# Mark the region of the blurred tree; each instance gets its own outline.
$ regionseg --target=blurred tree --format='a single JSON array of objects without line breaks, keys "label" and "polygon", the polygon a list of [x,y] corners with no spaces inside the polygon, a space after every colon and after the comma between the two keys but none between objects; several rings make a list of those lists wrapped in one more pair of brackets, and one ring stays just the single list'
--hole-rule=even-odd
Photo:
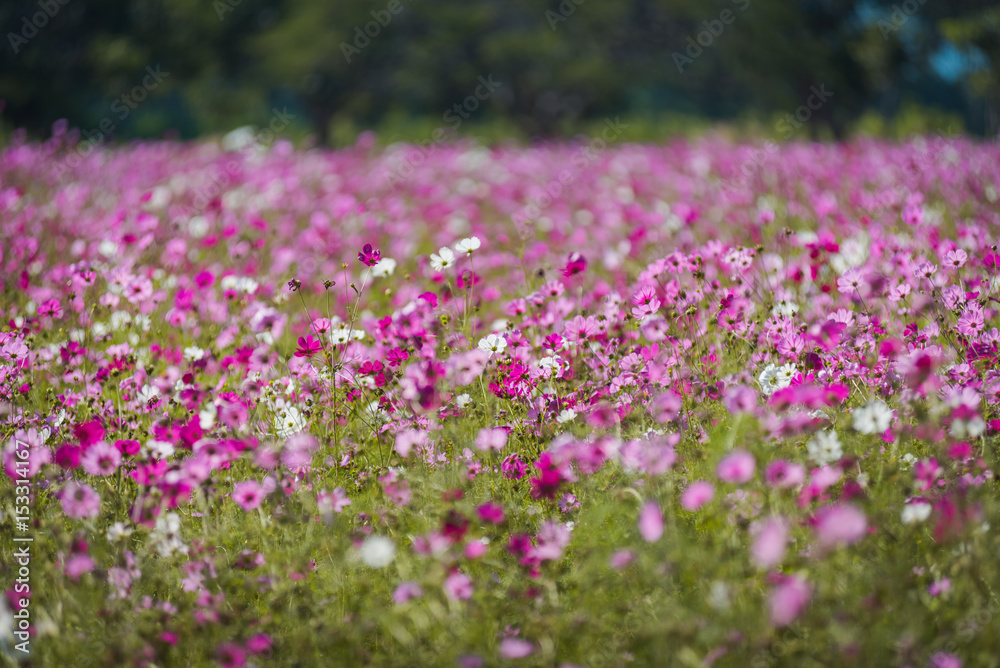
[{"label": "blurred tree", "polygon": [[[618,114],[651,118],[666,110],[713,119],[779,119],[797,111],[820,86],[831,93],[794,132],[818,137],[829,128],[838,136],[873,109],[889,117],[915,102],[974,117],[974,104],[986,105],[989,120],[970,125],[995,132],[1000,104],[1000,9],[982,0],[959,0],[946,4],[912,0],[408,0],[8,0],[0,4],[5,46],[0,52],[0,99],[5,100],[4,120],[43,136],[58,117],[86,130],[109,118],[115,123],[109,138],[162,133],[173,126],[184,136],[223,131],[244,123],[266,123],[276,98],[302,112],[319,141],[329,143],[331,127],[371,127],[400,117],[420,117],[458,129],[462,124],[493,121],[536,139],[571,134],[601,118]],[[169,73],[135,105],[121,99],[142,83],[148,66]],[[494,81],[485,99],[469,99],[482,89],[479,77]]]}]

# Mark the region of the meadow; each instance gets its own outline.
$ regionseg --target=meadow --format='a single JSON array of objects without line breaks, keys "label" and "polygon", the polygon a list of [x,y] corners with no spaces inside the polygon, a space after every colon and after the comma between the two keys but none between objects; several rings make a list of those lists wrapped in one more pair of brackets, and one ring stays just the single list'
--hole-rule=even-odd
[{"label": "meadow", "polygon": [[995,477],[1000,428],[1000,145],[957,138],[771,144],[735,143],[717,136],[658,144],[611,144],[599,138],[533,146],[453,144],[375,146],[369,134],[341,150],[306,150],[244,133],[220,142],[145,142],[81,151],[65,133],[41,144],[15,139],[0,152],[0,440],[4,470],[0,657],[11,666],[561,666],[903,666],[941,668],[1000,665],[1000,508]]}]

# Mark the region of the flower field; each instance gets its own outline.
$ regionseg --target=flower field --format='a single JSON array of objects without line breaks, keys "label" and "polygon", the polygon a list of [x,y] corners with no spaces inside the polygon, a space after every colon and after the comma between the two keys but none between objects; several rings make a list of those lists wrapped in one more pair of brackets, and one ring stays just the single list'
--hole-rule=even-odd
[{"label": "flower field", "polygon": [[289,144],[140,143],[81,154],[60,143],[12,143],[0,157],[0,415],[3,475],[0,652],[7,666],[82,666],[905,666],[1000,666],[1000,508],[995,477],[1000,427],[1000,146],[961,139],[767,145],[737,144],[715,137],[658,146],[593,142],[485,148],[466,144],[377,148],[365,137],[348,150],[308,151]]}]

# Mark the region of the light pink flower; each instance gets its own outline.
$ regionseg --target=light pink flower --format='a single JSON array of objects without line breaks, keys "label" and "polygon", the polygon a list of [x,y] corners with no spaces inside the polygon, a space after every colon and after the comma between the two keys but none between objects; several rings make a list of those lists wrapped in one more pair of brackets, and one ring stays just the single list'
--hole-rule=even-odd
[{"label": "light pink flower", "polygon": [[755,470],[755,461],[753,455],[747,452],[740,450],[735,450],[724,458],[718,465],[717,470],[717,474],[720,479],[725,482],[740,484],[748,481],[753,477]]},{"label": "light pink flower", "polygon": [[645,504],[639,514],[638,525],[640,533],[645,541],[652,543],[657,541],[662,537],[663,531],[663,519],[660,507],[654,502],[650,501]]},{"label": "light pink flower", "polygon": [[821,546],[830,547],[841,545],[848,545],[858,541],[865,535],[867,528],[866,516],[861,510],[850,504],[843,504],[823,508],[816,514],[815,527],[818,542]]},{"label": "light pink flower", "polygon": [[258,483],[252,480],[248,480],[236,484],[232,495],[233,500],[245,511],[249,512],[258,508],[266,496],[264,488]]},{"label": "light pink flower", "polygon": [[463,573],[456,571],[447,576],[444,583],[444,590],[447,597],[453,600],[464,600],[472,597],[473,589],[471,579]]},{"label": "light pink flower", "polygon": [[534,647],[532,643],[518,638],[505,638],[500,644],[499,653],[502,658],[508,660],[519,659],[527,657],[534,651]]},{"label": "light pink flower", "polygon": [[483,451],[501,451],[507,443],[508,439],[508,434],[504,429],[498,428],[483,428],[479,433],[475,442],[476,448]]},{"label": "light pink flower", "polygon": [[96,517],[100,511],[101,496],[88,485],[74,481],[70,481],[63,490],[61,500],[61,505],[64,513],[67,517],[77,519],[87,519]]},{"label": "light pink flower", "polygon": [[700,507],[712,499],[714,495],[714,488],[711,483],[704,481],[697,481],[689,486],[683,493],[681,497],[681,505],[685,510],[692,511],[698,510]]},{"label": "light pink flower", "polygon": [[806,606],[811,596],[811,589],[807,581],[799,575],[787,578],[773,589],[770,598],[770,615],[772,624],[779,627],[786,626],[791,623],[799,616]]},{"label": "light pink flower", "polygon": [[782,517],[771,517],[754,525],[751,530],[754,537],[754,541],[751,547],[751,556],[754,562],[762,569],[769,569],[780,564],[785,555],[789,534],[787,522]]},{"label": "light pink flower", "polygon": [[113,474],[118,468],[121,462],[121,452],[115,447],[105,441],[100,441],[88,447],[81,457],[80,462],[86,472],[91,475],[98,476],[107,476]]}]

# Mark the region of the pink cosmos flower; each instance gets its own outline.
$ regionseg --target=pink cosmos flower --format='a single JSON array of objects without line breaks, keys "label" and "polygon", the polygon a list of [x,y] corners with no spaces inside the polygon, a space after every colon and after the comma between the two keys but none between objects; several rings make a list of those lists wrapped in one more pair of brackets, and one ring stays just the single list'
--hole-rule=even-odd
[{"label": "pink cosmos flower", "polygon": [[779,583],[772,591],[770,598],[770,613],[771,621],[774,626],[781,627],[791,624],[802,612],[811,598],[811,589],[807,581],[799,576],[791,576]]},{"label": "pink cosmos flower", "polygon": [[321,513],[332,513],[330,512],[342,513],[344,509],[352,503],[351,499],[347,497],[345,489],[338,487],[331,491],[321,491],[317,493],[316,503]]},{"label": "pink cosmos flower", "polygon": [[791,463],[784,460],[777,460],[769,464],[765,472],[765,478],[770,485],[779,488],[792,488],[797,487],[805,482],[805,469],[802,465],[795,463]]},{"label": "pink cosmos flower", "polygon": [[71,480],[62,491],[61,504],[64,513],[67,517],[75,519],[88,519],[96,517],[100,511],[101,496],[88,485]]},{"label": "pink cosmos flower", "polygon": [[501,658],[508,660],[520,659],[528,656],[533,653],[534,647],[532,643],[528,641],[511,637],[501,641],[499,651]]},{"label": "pink cosmos flower", "polygon": [[259,633],[250,637],[245,644],[246,649],[252,653],[257,654],[263,654],[269,651],[273,644],[269,635],[263,633]]},{"label": "pink cosmos flower", "polygon": [[698,510],[702,506],[713,498],[714,494],[714,488],[709,482],[703,481],[698,481],[691,484],[683,493],[681,497],[681,505],[685,510],[692,511]]},{"label": "pink cosmos flower", "polygon": [[448,575],[444,583],[444,590],[447,597],[453,600],[464,600],[471,597],[473,592],[473,588],[471,579],[463,573],[456,571]]},{"label": "pink cosmos flower", "polygon": [[751,549],[751,556],[754,562],[762,569],[770,569],[780,564],[784,557],[789,536],[788,524],[782,517],[772,517],[752,525],[751,534],[755,537]]},{"label": "pink cosmos flower", "polygon": [[962,668],[963,663],[959,657],[953,654],[942,652],[937,652],[931,655],[929,664],[930,668]]},{"label": "pink cosmos flower", "polygon": [[224,642],[219,645],[216,650],[216,659],[222,668],[241,668],[246,665],[247,653],[240,645],[232,642]]},{"label": "pink cosmos flower", "polygon": [[740,484],[747,482],[753,477],[755,470],[755,460],[752,454],[741,450],[735,450],[719,462],[716,473],[719,479],[725,482]]},{"label": "pink cosmos flower", "polygon": [[851,295],[860,290],[864,281],[864,277],[862,271],[856,268],[851,268],[844,273],[837,281],[838,289],[845,294]]},{"label": "pink cosmos flower", "polygon": [[682,407],[682,399],[677,393],[670,391],[666,391],[654,397],[649,403],[648,408],[651,416],[657,421],[661,423],[667,423],[677,418],[680,414]]},{"label": "pink cosmos flower", "polygon": [[88,554],[81,554],[77,553],[68,557],[64,565],[64,571],[67,576],[75,580],[79,579],[80,575],[91,572],[97,567],[94,561]]},{"label": "pink cosmos flower", "polygon": [[105,441],[99,441],[87,449],[80,458],[80,463],[88,474],[96,476],[105,476],[112,475],[119,467],[122,457],[118,449]]},{"label": "pink cosmos flower", "polygon": [[639,514],[638,525],[640,533],[644,540],[651,543],[657,541],[662,537],[663,531],[663,517],[659,506],[654,501],[649,501],[643,507]]},{"label": "pink cosmos flower", "polygon": [[232,494],[232,498],[244,511],[249,512],[255,510],[260,506],[267,494],[263,487],[258,482],[251,480],[236,483]]},{"label": "pink cosmos flower", "polygon": [[858,541],[867,533],[867,520],[865,514],[853,505],[847,504],[842,504],[823,508],[816,514],[814,527],[819,545],[827,548],[842,545],[848,545]]},{"label": "pink cosmos flower", "polygon": [[626,549],[622,549],[613,553],[610,559],[610,566],[615,570],[622,570],[636,559],[636,555],[633,551]]},{"label": "pink cosmos flower", "polygon": [[499,452],[504,448],[508,440],[508,435],[507,431],[501,428],[483,428],[479,433],[475,442],[476,448],[483,451],[494,451]]},{"label": "pink cosmos flower", "polygon": [[393,593],[392,597],[395,604],[401,605],[413,599],[423,596],[423,591],[419,584],[415,582],[404,582],[399,584]]}]

